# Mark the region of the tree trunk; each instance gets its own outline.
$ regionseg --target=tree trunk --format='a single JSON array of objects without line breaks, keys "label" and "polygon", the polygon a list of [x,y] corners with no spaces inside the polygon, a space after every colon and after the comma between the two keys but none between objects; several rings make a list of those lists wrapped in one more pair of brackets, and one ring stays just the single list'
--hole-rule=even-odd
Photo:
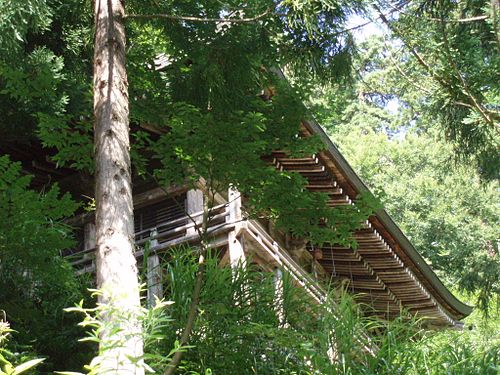
[{"label": "tree trunk", "polygon": [[99,317],[104,327],[100,337],[100,354],[97,361],[100,373],[144,374],[142,364],[143,348],[143,341],[141,336],[139,287],[134,247],[133,207],[131,185],[131,172],[129,148],[129,128],[128,87],[125,63],[125,31],[123,23],[124,7],[124,0],[95,0],[95,21],[96,25],[94,61],[94,105],[95,123],[94,127],[95,159],[96,238],[97,243],[96,256],[97,284],[101,292],[99,300],[103,307]]}]

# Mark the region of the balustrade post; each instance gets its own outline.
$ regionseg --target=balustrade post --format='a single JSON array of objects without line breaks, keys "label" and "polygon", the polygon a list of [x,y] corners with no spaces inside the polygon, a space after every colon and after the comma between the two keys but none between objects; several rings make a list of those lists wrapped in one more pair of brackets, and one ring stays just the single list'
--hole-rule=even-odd
[{"label": "balustrade post", "polygon": [[284,305],[284,292],[283,273],[280,268],[276,267],[274,270],[274,275],[273,282],[275,291],[274,296],[274,307],[279,324],[280,327],[285,327],[286,323]]},{"label": "balustrade post", "polygon": [[150,233],[151,240],[149,241],[149,245],[152,250],[147,256],[147,299],[149,307],[153,307],[156,302],[156,298],[160,299],[163,298],[162,272],[160,264],[160,259],[154,248],[158,245],[158,241],[155,237],[159,234],[156,228],[154,228]]},{"label": "balustrade post", "polygon": [[242,205],[241,200],[241,194],[237,189],[230,187],[228,191],[228,208],[229,212],[228,219],[228,223],[234,223],[234,228],[228,234],[228,247],[230,263],[233,270],[237,270],[240,267],[244,267],[246,264],[246,260],[243,242],[241,238],[238,238],[238,233],[242,225],[242,214],[241,209]]},{"label": "balustrade post", "polygon": [[[91,222],[88,222],[84,224],[84,243],[83,250],[86,251],[90,250],[95,249],[96,245],[96,230],[95,223]],[[86,254],[85,256],[86,258],[90,255]]]},{"label": "balustrade post", "polygon": [[83,259],[86,260],[90,260],[91,267],[95,267],[95,251],[97,242],[96,241],[96,227],[94,222],[86,222],[83,227],[83,252],[84,250]]},{"label": "balustrade post", "polygon": [[[204,198],[203,191],[198,189],[192,189],[186,192],[186,214],[191,215],[200,212],[204,210]],[[196,228],[194,227],[189,227],[186,231],[186,235],[192,235],[197,233]],[[200,216],[195,218],[196,225],[199,225],[201,223],[202,217]],[[190,219],[188,223],[193,223]]]}]

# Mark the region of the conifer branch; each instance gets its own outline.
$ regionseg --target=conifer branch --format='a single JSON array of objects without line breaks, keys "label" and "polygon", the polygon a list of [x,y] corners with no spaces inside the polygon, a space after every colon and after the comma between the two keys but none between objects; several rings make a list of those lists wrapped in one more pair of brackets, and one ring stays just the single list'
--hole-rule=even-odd
[{"label": "conifer branch", "polygon": [[[428,63],[424,59],[415,48],[411,45],[405,40],[403,38],[400,33],[396,30],[394,28],[390,23],[385,14],[383,14],[379,8],[375,4],[374,8],[379,13],[379,17],[388,28],[391,31],[401,39],[408,48],[410,52],[416,59],[419,64],[438,82],[445,87],[448,87],[449,84],[440,77],[435,74]],[[393,10],[398,10],[397,8]]]},{"label": "conifer branch", "polygon": [[[452,85],[452,83],[438,76],[415,48],[403,38],[399,32],[391,25],[385,14],[383,14],[379,8],[375,4],[374,8],[378,13],[380,18],[389,29],[402,40],[409,50],[411,54],[415,57],[418,63],[429,73],[431,77],[439,83],[444,88],[449,90]],[[498,125],[492,120],[488,113],[477,100],[470,90],[467,83],[458,70],[458,68],[453,59],[446,54],[446,56],[459,79],[464,93],[470,103],[470,104],[465,107],[475,108],[488,124],[492,125],[498,129]],[[464,106],[467,103],[457,102],[453,102],[455,104]],[[443,32],[446,44],[447,42],[447,38],[445,32]]]},{"label": "conifer branch", "polygon": [[441,28],[441,32],[442,32],[445,50],[445,55],[448,61],[452,67],[456,75],[459,79],[462,85],[463,90],[464,94],[468,97],[473,107],[477,109],[477,110],[486,122],[494,126],[495,126],[495,122],[491,118],[488,113],[479,102],[473,94],[467,82],[461,73],[454,59],[451,55],[451,48],[449,42],[448,36],[444,24]]}]

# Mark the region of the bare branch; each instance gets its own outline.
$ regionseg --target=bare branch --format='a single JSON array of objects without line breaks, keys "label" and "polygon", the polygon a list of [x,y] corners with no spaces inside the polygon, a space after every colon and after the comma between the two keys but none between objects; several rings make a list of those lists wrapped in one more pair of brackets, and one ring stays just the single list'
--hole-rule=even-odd
[{"label": "bare branch", "polygon": [[197,22],[206,23],[251,23],[259,20],[271,14],[273,9],[269,8],[264,12],[256,16],[247,18],[209,18],[190,16],[183,16],[164,14],[147,14],[143,15],[139,14],[129,14],[124,16],[125,19],[141,19],[145,20],[152,19],[163,19],[175,21]]},{"label": "bare branch", "polygon": [[446,23],[467,23],[471,22],[482,21],[487,19],[490,17],[487,15],[481,15],[483,16],[478,16],[474,17],[459,19],[443,19],[428,17],[423,17],[426,19],[437,22]]},{"label": "bare branch", "polygon": [[389,57],[393,65],[397,70],[400,74],[403,77],[413,86],[422,91],[428,95],[432,95],[430,91],[424,87],[416,83],[415,80],[410,78],[402,69],[399,64],[393,57],[391,53],[390,52]]}]

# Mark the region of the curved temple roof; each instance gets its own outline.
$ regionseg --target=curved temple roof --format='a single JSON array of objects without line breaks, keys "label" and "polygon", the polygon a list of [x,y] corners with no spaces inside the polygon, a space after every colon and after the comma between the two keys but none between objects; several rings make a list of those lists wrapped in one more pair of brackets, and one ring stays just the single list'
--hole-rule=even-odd
[{"label": "curved temple roof", "polygon": [[[365,226],[354,234],[358,244],[357,250],[333,245],[326,245],[321,248],[321,256],[316,258],[326,272],[335,278],[348,280],[350,289],[358,295],[360,300],[371,305],[377,314],[389,317],[398,315],[403,308],[420,317],[428,319],[430,324],[440,326],[444,325],[461,326],[459,320],[470,314],[473,309],[457,299],[443,284],[390,217],[384,209],[371,216]],[[333,206],[343,204],[351,204],[353,199],[360,193],[369,190],[356,174],[324,131],[313,119],[302,123],[302,136],[318,135],[322,140],[326,148],[318,154],[309,158],[293,159],[280,152],[273,153],[274,163],[281,169],[298,172],[308,179],[310,190],[325,192],[331,197],[329,203]],[[308,249],[313,252],[319,249]]]}]

